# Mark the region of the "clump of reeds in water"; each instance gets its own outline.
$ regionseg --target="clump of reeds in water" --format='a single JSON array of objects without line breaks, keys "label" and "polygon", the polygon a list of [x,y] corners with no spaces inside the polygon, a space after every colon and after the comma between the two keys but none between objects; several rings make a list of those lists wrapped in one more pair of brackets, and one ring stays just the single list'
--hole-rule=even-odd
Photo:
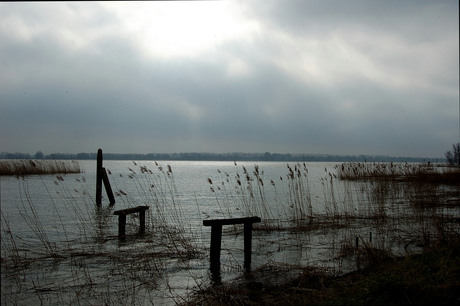
[{"label": "clump of reeds in water", "polygon": [[0,160],[0,175],[16,175],[20,176],[25,175],[50,174],[59,174],[78,173],[82,172],[78,161],[74,161],[44,160]]},{"label": "clump of reeds in water", "polygon": [[[28,192],[27,176],[19,181],[19,191],[25,195],[20,198],[19,213],[25,227],[29,227],[33,234],[24,237],[10,226],[9,214],[1,213],[2,302],[14,305],[22,302],[28,304],[58,304],[125,305],[130,304],[141,305],[166,304],[162,302],[181,298],[177,292],[181,292],[182,288],[177,288],[170,284],[176,279],[170,279],[171,271],[186,270],[190,265],[205,259],[203,249],[196,243],[196,239],[184,214],[175,185],[171,165],[164,168],[158,165],[158,174],[144,166],[139,166],[139,171],[130,169],[129,179],[135,180],[135,188],[126,192],[118,188],[116,208],[131,207],[146,204],[150,205],[146,218],[146,231],[141,235],[130,235],[130,224],[128,224],[128,235],[122,239],[114,235],[117,222],[111,206],[95,207],[94,198],[90,196],[87,188],[82,184],[83,192],[76,189],[70,190],[63,177],[59,174],[54,182],[57,193],[62,196],[62,201],[53,201],[52,190],[45,185],[48,180],[41,180],[50,197],[48,213],[53,215],[53,219],[40,219],[42,211],[36,209],[35,195]],[[199,284],[199,272],[189,271],[191,280]],[[111,181],[116,188],[116,179]],[[32,278],[31,283],[25,281]],[[129,217],[127,224],[132,221]]]},{"label": "clump of reeds in water", "polygon": [[138,199],[142,202],[136,203],[135,199],[127,193],[121,190],[116,191],[115,195],[129,207],[136,205],[144,205],[151,206],[151,209],[147,212],[147,216],[153,221],[152,227],[147,226],[147,231],[151,231],[151,235],[161,235],[155,238],[166,246],[173,246],[170,251],[177,255],[195,256],[198,252],[194,242],[196,239],[190,229],[191,225],[184,221],[188,219],[184,214],[183,207],[175,183],[171,165],[164,167],[155,162],[158,172],[154,172],[146,166],[139,165],[133,161],[135,166],[139,166],[139,173],[128,167],[130,173],[127,178],[134,180],[135,189],[139,195]]},{"label": "clump of reeds in water", "polygon": [[391,163],[377,162],[367,163],[354,162],[350,163],[344,163],[335,167],[339,178],[343,180],[366,180],[370,181],[381,180],[413,182],[421,182],[443,184],[451,184],[458,183],[460,179],[460,168],[434,167],[429,163],[416,163],[412,164],[408,163]]},{"label": "clump of reeds in water", "polygon": [[[217,203],[218,209],[213,212],[221,214],[221,217],[232,218],[236,218],[257,216],[261,217],[263,221],[254,227],[268,231],[278,230],[282,228],[303,227],[306,220],[310,221],[313,215],[312,202],[308,177],[308,170],[306,164],[295,163],[292,167],[287,163],[288,174],[285,176],[280,176],[280,180],[276,183],[272,178],[269,185],[264,182],[264,171],[256,164],[253,171],[242,166],[242,175],[237,169],[236,174],[233,178],[227,173],[222,174],[219,169],[216,171],[222,175],[222,182],[213,182],[209,177],[207,180],[210,185],[210,191],[215,195]],[[208,213],[203,212],[207,219],[211,217]],[[238,166],[235,161],[236,168]]]}]

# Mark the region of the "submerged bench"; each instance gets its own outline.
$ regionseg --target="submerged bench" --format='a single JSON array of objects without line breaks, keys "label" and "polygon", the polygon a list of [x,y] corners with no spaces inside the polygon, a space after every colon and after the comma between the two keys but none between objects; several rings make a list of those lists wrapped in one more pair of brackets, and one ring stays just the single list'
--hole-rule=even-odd
[{"label": "submerged bench", "polygon": [[115,211],[114,214],[119,216],[119,223],[118,234],[120,237],[125,235],[126,215],[139,212],[140,226],[140,233],[144,233],[145,231],[145,211],[150,208],[148,207],[150,206],[137,206],[137,207],[120,210]]},{"label": "submerged bench", "polygon": [[250,269],[251,258],[252,236],[252,224],[255,223],[261,222],[261,217],[248,217],[244,218],[218,219],[208,220],[204,220],[203,223],[204,226],[211,226],[211,235],[210,254],[210,258],[211,270],[220,268],[220,254],[221,248],[222,226],[225,225],[244,224],[244,266],[246,270]]}]

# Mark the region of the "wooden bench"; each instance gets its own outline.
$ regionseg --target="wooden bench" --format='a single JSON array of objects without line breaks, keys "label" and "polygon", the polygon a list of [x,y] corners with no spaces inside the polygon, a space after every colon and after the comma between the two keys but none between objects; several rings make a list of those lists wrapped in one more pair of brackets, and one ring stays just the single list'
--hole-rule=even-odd
[{"label": "wooden bench", "polygon": [[251,258],[252,236],[252,224],[255,223],[261,222],[261,217],[247,217],[245,218],[219,219],[208,220],[204,220],[203,223],[204,226],[211,226],[210,258],[211,270],[219,269],[220,265],[221,238],[222,236],[222,226],[225,225],[244,224],[244,266],[246,270],[250,270]]},{"label": "wooden bench", "polygon": [[145,231],[145,211],[150,208],[148,207],[150,206],[137,206],[137,207],[120,210],[115,211],[114,214],[119,216],[119,221],[118,234],[120,237],[125,236],[126,215],[139,212],[140,226],[140,233],[144,233]]}]

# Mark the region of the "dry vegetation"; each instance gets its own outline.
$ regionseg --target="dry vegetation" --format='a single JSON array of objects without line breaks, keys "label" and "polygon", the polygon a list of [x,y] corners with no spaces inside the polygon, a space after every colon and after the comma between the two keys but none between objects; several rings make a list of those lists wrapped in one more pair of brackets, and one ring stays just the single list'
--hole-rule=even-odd
[{"label": "dry vegetation", "polygon": [[[209,288],[198,293],[185,305],[458,305],[460,296],[460,241],[456,240],[434,245],[426,249],[423,253],[401,257],[376,257],[373,264],[361,270],[338,277],[331,277],[328,272],[314,267],[304,267],[297,276],[282,279],[281,283],[274,284],[273,279],[287,276],[291,270],[287,270],[282,267],[264,267],[255,271],[251,275],[220,286]],[[375,255],[375,250],[369,249],[367,255],[371,256]]]},{"label": "dry vegetation", "polygon": [[340,179],[345,180],[389,181],[393,181],[415,183],[421,183],[442,184],[451,185],[458,184],[459,174],[459,167],[448,167],[439,165],[435,167],[429,163],[371,163],[358,163],[345,163],[336,166],[337,174]]},{"label": "dry vegetation", "polygon": [[78,161],[69,161],[47,160],[0,160],[0,175],[13,175],[20,176],[27,175],[50,174],[59,174],[78,173],[82,172],[79,165]]},{"label": "dry vegetation", "polygon": [[[117,238],[107,226],[114,208],[98,208],[95,214],[88,214],[96,206],[85,185],[76,194],[70,192],[63,178],[59,175],[56,181],[68,212],[75,216],[80,238],[69,238],[62,218],[65,213],[52,204],[62,239],[57,242],[49,238],[26,188],[21,191],[26,194],[19,209],[24,222],[36,234],[34,238],[17,236],[10,228],[8,218],[2,213],[2,305],[37,303],[46,304],[70,304],[141,305],[171,302],[192,305],[240,305],[365,304],[420,303],[437,301],[458,302],[459,275],[460,191],[460,169],[434,168],[428,165],[356,163],[338,166],[337,174],[326,171],[321,182],[323,189],[319,205],[313,203],[306,164],[287,166],[287,174],[280,183],[264,182],[264,172],[256,166],[252,172],[244,168],[234,177],[222,172],[220,182],[208,181],[221,217],[261,216],[264,222],[254,225],[254,239],[281,250],[290,248],[293,242],[308,247],[308,238],[321,233],[331,234],[330,256],[333,267],[305,267],[270,261],[242,277],[226,283],[211,283],[196,270],[197,262],[207,265],[208,251],[189,223],[176,188],[172,168],[158,165],[156,171],[136,164],[139,170],[131,170],[127,178],[133,181],[142,203],[137,203],[129,193],[114,185],[117,202],[129,207],[147,203],[152,207],[148,210],[146,235],[130,235],[116,247],[110,247]],[[175,291],[170,271],[192,280],[193,291]],[[278,241],[269,234],[281,232],[293,235],[288,242]],[[358,272],[346,274],[345,263],[351,263]],[[60,269],[68,273],[64,283],[59,278]],[[275,199],[268,197],[268,187],[275,193]],[[230,230],[226,234],[238,235]]]},{"label": "dry vegetation", "polygon": [[[175,188],[170,166],[165,172],[160,165],[156,174],[144,167],[139,167],[139,173],[131,169],[127,179],[134,180],[143,201],[151,205],[146,217],[148,226],[144,235],[137,235],[136,231],[138,223],[137,215],[128,215],[128,236],[123,239],[119,238],[110,225],[113,220],[113,207],[97,207],[92,196],[95,192],[89,192],[85,179],[77,179],[81,186],[81,190],[70,190],[64,177],[60,175],[56,176],[55,185],[64,204],[57,204],[50,193],[50,207],[56,223],[52,225],[58,233],[59,240],[50,238],[50,224],[44,224],[40,218],[41,213],[28,190],[27,177],[19,177],[22,195],[18,209],[25,226],[33,232],[34,236],[22,236],[12,231],[8,217],[2,212],[2,251],[1,255],[2,271],[2,305],[44,304],[109,305],[123,305],[150,304],[160,301],[170,302],[182,298],[173,292],[168,293],[169,285],[168,270],[173,269],[187,271],[187,266],[191,261],[204,259],[204,252],[197,247],[194,235],[187,226]],[[137,206],[133,198],[121,189],[116,190],[117,201],[122,202],[129,207]],[[78,233],[69,232],[66,218],[69,214]],[[50,187],[44,186],[43,190],[50,192]]]},{"label": "dry vegetation", "polygon": [[[288,166],[288,204],[293,222],[278,223],[274,226],[262,225],[258,230],[287,230],[295,232],[314,232],[318,230],[335,232],[339,227],[344,229],[336,241],[338,248],[332,247],[332,258],[339,266],[341,261],[351,260],[355,262],[355,272],[343,274],[340,268],[302,267],[285,266],[274,263],[268,264],[231,282],[215,285],[195,293],[186,305],[318,305],[341,304],[351,305],[370,304],[457,304],[460,300],[460,169],[436,167],[426,164],[364,163],[347,163],[336,167],[337,174],[328,173],[322,182],[324,187],[324,209],[319,212],[311,209],[311,197],[306,179],[308,171],[305,166],[298,164],[293,169]],[[253,177],[244,169],[248,189],[258,190],[263,183],[259,180],[257,168]],[[254,201],[253,207],[264,205],[263,197],[250,201],[242,196],[244,203]],[[348,187],[358,189],[359,198],[349,190],[341,190]],[[370,229],[367,235],[361,228]],[[237,178],[236,186],[243,185]],[[340,186],[337,178],[346,184]],[[348,186],[347,181],[356,182]]]}]

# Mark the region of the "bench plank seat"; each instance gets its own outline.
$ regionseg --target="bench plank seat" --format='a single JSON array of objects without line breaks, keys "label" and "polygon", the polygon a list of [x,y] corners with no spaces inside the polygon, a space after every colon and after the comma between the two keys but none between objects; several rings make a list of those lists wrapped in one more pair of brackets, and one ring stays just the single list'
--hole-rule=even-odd
[{"label": "bench plank seat", "polygon": [[248,223],[257,223],[261,222],[261,218],[259,217],[249,217],[245,218],[238,218],[224,219],[220,219],[204,220],[203,223],[204,226],[223,225],[243,224]]},{"label": "bench plank seat", "polygon": [[115,215],[119,215],[123,214],[126,215],[138,212],[141,212],[146,210],[149,209],[149,206],[137,206],[137,207],[120,210],[115,211],[114,214]]}]

